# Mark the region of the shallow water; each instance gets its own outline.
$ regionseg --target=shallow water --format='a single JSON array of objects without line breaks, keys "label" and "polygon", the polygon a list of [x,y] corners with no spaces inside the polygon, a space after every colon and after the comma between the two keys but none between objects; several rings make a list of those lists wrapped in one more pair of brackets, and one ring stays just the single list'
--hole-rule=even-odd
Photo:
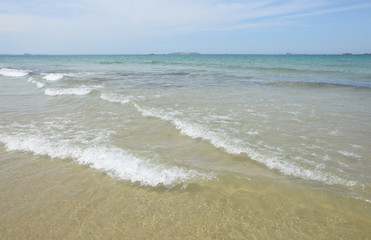
[{"label": "shallow water", "polygon": [[124,238],[187,239],[192,238],[247,239],[295,238],[306,239],[361,239],[370,236],[370,198],[371,69],[371,58],[367,56],[271,56],[257,55],[143,56],[0,56],[0,119],[1,235],[5,238]]}]

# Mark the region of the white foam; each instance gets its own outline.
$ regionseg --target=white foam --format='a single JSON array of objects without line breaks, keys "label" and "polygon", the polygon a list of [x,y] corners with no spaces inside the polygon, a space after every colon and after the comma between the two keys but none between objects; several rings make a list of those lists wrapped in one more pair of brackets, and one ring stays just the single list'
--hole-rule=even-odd
[{"label": "white foam", "polygon": [[34,84],[37,84],[35,85],[39,88],[43,88],[45,85],[45,84],[40,82],[36,80],[31,77],[30,77],[28,81]]},{"label": "white foam", "polygon": [[354,144],[351,144],[349,145],[355,148],[362,148],[362,146]]},{"label": "white foam", "polygon": [[286,175],[292,176],[308,180],[312,180],[322,182],[329,185],[339,184],[349,186],[353,186],[357,184],[355,181],[352,181],[341,178],[333,174],[324,172],[314,169],[307,169],[292,162],[283,159],[276,155],[268,153],[267,149],[261,152],[254,147],[246,145],[248,144],[241,145],[239,141],[228,138],[225,135],[221,136],[214,132],[198,124],[189,122],[175,117],[172,114],[159,109],[149,108],[151,109],[145,109],[135,103],[134,105],[143,116],[149,116],[159,118],[170,122],[179,130],[181,134],[194,138],[199,138],[208,141],[217,148],[221,148],[228,153],[237,155],[240,154],[246,154],[249,158],[266,166],[271,169],[275,169]]},{"label": "white foam", "polygon": [[102,148],[89,148],[83,151],[82,155],[77,159],[79,163],[89,164],[93,167],[100,170],[107,171],[113,176],[133,182],[140,182],[142,185],[157,186],[161,184],[166,186],[170,186],[188,181],[196,178],[209,179],[211,175],[202,174],[194,170],[188,170],[174,166],[172,167],[168,167],[164,165],[151,163],[151,161],[138,158],[122,149],[101,147]]},{"label": "white foam", "polygon": [[323,160],[328,161],[332,160],[331,159],[329,155],[327,154],[323,156]]},{"label": "white foam", "polygon": [[48,74],[42,78],[48,81],[57,81],[61,79],[65,76],[67,75],[65,74],[56,73],[52,73]]},{"label": "white foam", "polygon": [[248,134],[251,135],[259,135],[259,132],[255,131],[248,131]]},{"label": "white foam", "polygon": [[79,95],[77,96],[87,95],[91,93],[92,89],[90,88],[85,87],[81,87],[79,88],[49,88],[44,91],[45,94],[50,96],[69,95]]},{"label": "white foam", "polygon": [[1,68],[0,70],[0,74],[4,76],[15,77],[21,77],[25,76],[30,72],[28,72],[24,70],[16,69],[5,68]]},{"label": "white foam", "polygon": [[201,173],[195,170],[190,170],[174,166],[170,167],[163,164],[159,164],[149,160],[139,158],[124,150],[116,147],[98,146],[81,148],[76,145],[64,140],[59,142],[54,139],[50,139],[41,135],[26,135],[0,135],[0,141],[4,143],[7,151],[24,151],[31,152],[37,155],[47,155],[53,158],[71,158],[81,164],[87,164],[91,167],[106,172],[111,176],[130,181],[134,183],[137,182],[142,185],[155,186],[162,185],[167,186],[171,186],[187,182],[195,179],[208,180],[215,176],[212,174]]},{"label": "white foam", "polygon": [[344,156],[356,158],[360,158],[362,157],[354,153],[345,151],[337,151],[340,153],[344,155]]},{"label": "white foam", "polygon": [[334,130],[327,133],[330,135],[335,136],[343,136],[342,132],[341,132],[338,130]]},{"label": "white foam", "polygon": [[121,95],[115,94],[107,94],[103,93],[100,97],[101,99],[111,102],[115,103],[119,103],[124,104],[130,102],[131,96],[127,97]]}]

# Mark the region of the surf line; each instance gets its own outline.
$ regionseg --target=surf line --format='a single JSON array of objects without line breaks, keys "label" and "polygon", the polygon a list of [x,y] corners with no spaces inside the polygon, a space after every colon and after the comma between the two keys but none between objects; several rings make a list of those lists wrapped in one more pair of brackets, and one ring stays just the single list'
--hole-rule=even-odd
[{"label": "surf line", "polygon": [[247,155],[252,160],[264,165],[270,169],[274,169],[285,175],[303,179],[321,182],[328,185],[336,185],[338,184],[350,187],[360,184],[355,181],[344,179],[336,175],[316,170],[307,169],[299,166],[294,162],[285,161],[278,156],[271,156],[267,154],[263,154],[253,148],[253,146],[239,146],[233,143],[233,140],[220,136],[216,133],[198,124],[185,121],[175,117],[174,115],[160,109],[148,108],[144,108],[137,103],[136,104],[135,98],[131,96],[122,101],[122,99],[116,99],[116,94],[114,99],[107,99],[107,97],[102,94],[101,99],[106,100],[110,102],[124,104],[130,103],[135,107],[137,111],[141,113],[145,117],[154,117],[169,122],[179,130],[181,134],[193,138],[198,138],[206,141],[210,143],[215,147],[221,149],[230,154],[236,155],[243,154]]},{"label": "surf line", "polygon": [[318,181],[330,185],[334,185],[338,184],[350,187],[357,185],[358,183],[351,180],[347,180],[333,174],[315,170],[307,169],[297,165],[293,162],[284,161],[277,156],[270,156],[259,152],[251,147],[245,146],[238,146],[234,144],[232,140],[219,136],[214,132],[205,128],[200,125],[183,121],[160,109],[146,109],[137,104],[136,102],[130,101],[137,110],[145,117],[155,117],[169,122],[179,130],[181,134],[194,138],[198,138],[210,142],[214,147],[222,149],[226,152],[233,155],[246,154],[250,159],[263,164],[270,169],[275,169],[285,175],[292,176],[308,180]]}]

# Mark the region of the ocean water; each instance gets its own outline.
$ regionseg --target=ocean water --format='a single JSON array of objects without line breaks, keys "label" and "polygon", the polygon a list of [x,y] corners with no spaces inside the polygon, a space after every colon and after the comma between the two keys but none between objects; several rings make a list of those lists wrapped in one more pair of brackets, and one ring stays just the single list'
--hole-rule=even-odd
[{"label": "ocean water", "polygon": [[364,239],[371,236],[371,56],[266,55],[118,55],[114,56],[0,56],[0,238],[49,238],[196,239]]}]

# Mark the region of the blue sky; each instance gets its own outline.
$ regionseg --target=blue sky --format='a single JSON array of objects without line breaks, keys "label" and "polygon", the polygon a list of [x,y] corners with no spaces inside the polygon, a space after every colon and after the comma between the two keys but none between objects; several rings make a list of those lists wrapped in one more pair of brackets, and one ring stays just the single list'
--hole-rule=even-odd
[{"label": "blue sky", "polygon": [[5,54],[130,54],[167,53],[181,51],[194,51],[204,53],[215,53],[280,54],[288,52],[297,53],[329,53],[333,54],[347,52],[358,53],[371,52],[371,0],[252,0],[87,0],[0,0],[0,53]]}]

